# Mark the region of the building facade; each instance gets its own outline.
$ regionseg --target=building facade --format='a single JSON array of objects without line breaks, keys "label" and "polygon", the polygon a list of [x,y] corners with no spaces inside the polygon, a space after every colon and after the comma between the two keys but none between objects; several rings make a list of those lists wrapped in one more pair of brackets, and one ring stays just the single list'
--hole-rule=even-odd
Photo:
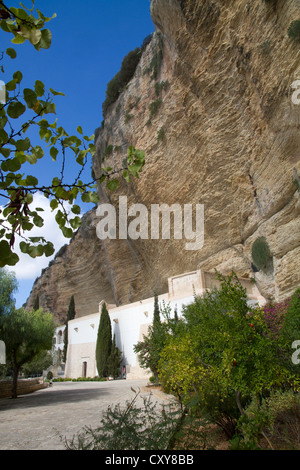
[{"label": "building facade", "polygon": [[[112,330],[112,335],[115,335],[117,347],[121,350],[123,356],[121,367],[126,377],[132,379],[139,378],[149,378],[150,372],[140,368],[137,356],[133,350],[134,345],[143,339],[153,321],[154,303],[154,297],[136,302],[124,306],[106,305],[111,320]],[[93,377],[98,376],[95,356],[96,344],[102,305],[105,299],[99,303],[99,311],[90,315],[69,321],[68,326],[68,344],[67,359],[65,367],[65,377],[72,378],[85,377]],[[182,274],[168,279],[168,292],[158,296],[160,306],[169,305],[174,315],[175,308],[179,317],[182,313],[183,306],[192,303],[195,297],[203,294],[208,290],[218,286],[219,282],[214,274],[198,270],[193,272]],[[246,288],[249,304],[257,304],[262,305],[267,301],[261,295],[256,285],[249,279],[240,279],[242,286]]]}]

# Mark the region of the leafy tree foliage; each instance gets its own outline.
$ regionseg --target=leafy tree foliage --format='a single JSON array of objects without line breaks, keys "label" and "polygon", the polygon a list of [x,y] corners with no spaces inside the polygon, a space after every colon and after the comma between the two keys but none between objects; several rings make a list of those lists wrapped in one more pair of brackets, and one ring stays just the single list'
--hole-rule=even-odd
[{"label": "leafy tree foliage", "polygon": [[293,21],[290,25],[288,29],[288,36],[294,40],[294,41],[299,43],[300,41],[300,19]]},{"label": "leafy tree foliage", "polygon": [[14,273],[11,273],[0,267],[0,319],[2,315],[3,316],[8,315],[15,306],[15,300],[13,296],[17,290],[18,286]]},{"label": "leafy tree foliage", "polygon": [[122,353],[118,347],[116,345],[115,335],[114,335],[112,343],[111,351],[110,355],[108,359],[108,375],[114,378],[117,378],[120,374],[120,366],[122,358]]},{"label": "leafy tree foliage", "polygon": [[[55,219],[65,237],[70,239],[81,224],[80,207],[76,202],[80,197],[82,202],[98,202],[96,186],[106,181],[107,187],[111,190],[115,190],[119,184],[118,176],[124,177],[128,181],[130,176],[137,176],[144,164],[144,153],[132,147],[128,150],[125,166],[118,169],[102,168],[97,176],[93,174],[90,181],[84,182],[82,177],[84,170],[95,153],[94,136],[86,136],[80,124],[71,136],[52,116],[56,114],[55,97],[64,94],[51,88],[47,91],[43,82],[36,80],[31,88],[22,88],[23,73],[17,70],[6,84],[6,97],[0,105],[0,196],[6,203],[0,214],[0,267],[15,265],[19,259],[14,249],[17,235],[21,236],[22,240],[19,244],[21,251],[34,258],[38,256],[51,256],[54,251],[53,244],[42,237],[29,237],[33,227],[43,227],[42,208],[32,209],[33,195],[39,191],[50,201],[50,207],[55,213]],[[12,35],[12,43],[17,47],[27,41],[38,51],[50,48],[52,36],[51,31],[44,25],[56,16],[46,17],[36,8],[32,0],[32,9],[8,7],[4,2],[0,2],[0,27],[3,32]],[[27,165],[35,165],[49,156],[60,165],[56,176],[46,185],[40,183],[36,176],[26,172]],[[78,174],[74,181],[66,181],[66,162],[68,154],[74,155],[74,165],[78,165]],[[15,60],[17,56],[16,48],[10,47],[0,55],[1,71],[4,72],[4,59]],[[45,143],[46,150],[40,145],[33,143],[29,135],[28,129],[37,129],[40,140]],[[125,62],[128,66],[122,75],[128,79],[131,63],[135,61],[135,55],[129,55]],[[71,206],[70,212],[66,208],[66,202]]]},{"label": "leafy tree foliage", "polygon": [[96,347],[96,360],[98,373],[100,377],[107,377],[109,374],[109,359],[111,354],[112,348],[112,334],[110,318],[105,303],[102,306],[102,307],[98,331]]},{"label": "leafy tree foliage", "polygon": [[98,427],[94,429],[86,427],[79,433],[69,440],[65,438],[65,445],[68,450],[163,450],[172,448],[172,443],[178,431],[178,425],[183,417],[183,412],[178,405],[170,404],[161,406],[150,397],[139,397],[139,393],[132,389],[135,393],[134,399],[125,401],[126,403],[108,407]]},{"label": "leafy tree foliage", "polygon": [[273,267],[272,257],[269,246],[265,237],[258,237],[254,242],[252,246],[252,256],[253,262],[257,269],[262,271],[267,272]]},{"label": "leafy tree foliage", "polygon": [[236,426],[253,396],[260,400],[274,390],[282,391],[286,390],[299,391],[300,386],[299,373],[295,370],[296,366],[291,367],[292,341],[299,338],[299,289],[288,302],[283,302],[277,306],[253,307],[249,306],[246,292],[233,272],[230,276],[217,275],[220,284],[219,288],[207,292],[200,297],[195,297],[194,302],[184,307],[182,317],[171,319],[169,314],[165,314],[160,326],[155,333],[152,325],[147,336],[135,346],[135,350],[139,355],[141,366],[150,369],[157,375],[166,393],[174,393],[191,415],[205,418],[221,427],[230,439],[236,433]]},{"label": "leafy tree foliage", "polygon": [[105,102],[104,100],[102,107],[103,115],[105,117],[109,108],[117,99],[133,76],[137,66],[140,60],[141,54],[141,50],[139,47],[129,52],[124,58],[122,62],[120,70],[107,85]]},{"label": "leafy tree foliage", "polygon": [[27,311],[22,308],[17,310],[12,310],[9,315],[2,317],[1,321],[2,331],[2,337],[6,346],[6,354],[7,360],[11,365],[13,372],[13,377],[12,398],[17,398],[17,382],[19,371],[25,364],[29,363],[38,357],[42,353],[51,350],[53,334],[55,329],[55,325],[52,314],[47,313],[40,309],[36,311]]},{"label": "leafy tree foliage", "polygon": [[[144,335],[142,340],[137,343],[134,347],[134,351],[138,356],[141,367],[146,369],[150,369],[157,383],[159,381],[158,374],[158,370],[160,358],[170,333],[170,331],[174,331],[177,321],[170,318],[171,311],[169,306],[164,305],[162,310],[160,310],[157,294],[155,294],[154,301],[154,308],[153,323],[148,329],[147,335]],[[160,316],[160,312],[165,320],[161,322]]]}]

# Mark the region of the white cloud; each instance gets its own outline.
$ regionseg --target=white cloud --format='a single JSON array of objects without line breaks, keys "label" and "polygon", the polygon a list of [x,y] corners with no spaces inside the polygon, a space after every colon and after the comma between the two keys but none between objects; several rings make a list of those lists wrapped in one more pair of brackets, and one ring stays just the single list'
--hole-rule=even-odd
[{"label": "white cloud", "polygon": [[[20,237],[16,235],[15,250],[19,257],[19,261],[15,266],[7,267],[9,270],[15,272],[17,280],[27,280],[31,279],[33,280],[41,274],[41,270],[47,267],[49,263],[54,257],[56,252],[64,245],[70,241],[70,239],[66,239],[63,235],[55,219],[55,210],[53,213],[49,204],[50,201],[44,197],[41,193],[36,193],[34,196],[33,201],[30,207],[33,209],[37,207],[44,209],[44,211],[38,214],[44,219],[44,223],[43,227],[34,227],[27,235],[31,237],[36,237],[40,236],[53,243],[55,249],[55,253],[51,257],[47,257],[44,255],[40,257],[32,258],[28,255],[21,252],[19,248]],[[70,206],[65,204],[66,209],[69,210]]]}]

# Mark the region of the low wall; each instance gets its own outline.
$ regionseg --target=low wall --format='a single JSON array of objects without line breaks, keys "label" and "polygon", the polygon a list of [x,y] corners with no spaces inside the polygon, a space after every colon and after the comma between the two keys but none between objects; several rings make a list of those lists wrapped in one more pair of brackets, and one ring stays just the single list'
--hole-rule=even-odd
[{"label": "low wall", "polygon": [[[19,379],[17,387],[17,395],[22,395],[34,392],[34,391],[48,387],[48,383],[44,382],[43,378],[35,378],[33,379]],[[0,398],[6,398],[11,397],[12,389],[12,380],[0,380]]]}]

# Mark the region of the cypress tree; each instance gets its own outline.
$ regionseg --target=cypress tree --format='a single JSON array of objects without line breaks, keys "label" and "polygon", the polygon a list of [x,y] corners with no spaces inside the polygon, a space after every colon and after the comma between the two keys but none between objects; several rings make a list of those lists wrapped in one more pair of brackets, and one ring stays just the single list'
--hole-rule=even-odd
[{"label": "cypress tree", "polygon": [[122,358],[122,354],[119,348],[116,346],[115,335],[114,335],[112,344],[111,353],[108,360],[108,374],[114,378],[117,378],[120,374],[120,366]]},{"label": "cypress tree", "polygon": [[105,303],[102,306],[102,308],[98,331],[96,347],[96,361],[98,373],[99,377],[107,377],[109,373],[108,367],[109,359],[111,353],[112,347],[112,334],[110,318]]},{"label": "cypress tree", "polygon": [[70,299],[68,310],[67,317],[65,324],[64,337],[64,341],[63,358],[63,362],[66,362],[67,351],[68,343],[68,323],[69,321],[74,319],[76,315],[75,304],[74,296],[72,295]]}]

